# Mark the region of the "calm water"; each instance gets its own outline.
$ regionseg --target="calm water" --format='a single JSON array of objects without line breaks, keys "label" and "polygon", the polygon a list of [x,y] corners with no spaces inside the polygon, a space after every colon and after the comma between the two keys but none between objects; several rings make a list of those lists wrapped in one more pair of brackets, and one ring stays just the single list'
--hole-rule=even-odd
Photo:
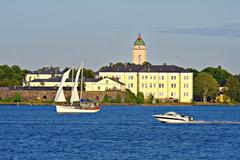
[{"label": "calm water", "polygon": [[[10,159],[76,159],[93,160],[97,159],[108,160],[126,159],[131,160],[141,159],[145,160],[152,159],[164,159],[183,160],[194,159],[213,160],[211,159],[224,160],[228,159],[235,160],[240,160],[240,124],[233,124],[230,122],[240,122],[240,107],[207,107],[203,106],[195,107],[104,107],[99,113],[93,114],[57,114],[54,107],[48,106],[43,107],[35,106],[23,106],[19,107],[13,106],[0,106],[0,158],[5,160]],[[194,117],[199,120],[204,120],[208,122],[215,122],[212,124],[163,124],[155,120],[152,116],[154,114],[167,112],[168,111],[174,111],[186,114]]]}]

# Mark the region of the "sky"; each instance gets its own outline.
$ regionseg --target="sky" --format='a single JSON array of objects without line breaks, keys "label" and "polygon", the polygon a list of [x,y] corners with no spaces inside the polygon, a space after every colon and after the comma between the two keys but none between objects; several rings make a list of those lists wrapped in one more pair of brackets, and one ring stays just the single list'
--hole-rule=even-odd
[{"label": "sky", "polygon": [[220,66],[235,74],[240,74],[240,67],[239,63],[240,57],[240,0],[120,0],[15,0],[0,0],[0,64],[17,65],[24,69],[33,70],[46,66],[58,66],[62,68],[72,66],[79,67],[82,61],[86,67],[96,71],[102,66],[109,65],[110,62],[131,62],[131,50],[139,32],[140,32],[147,48],[147,61],[153,64],[174,64],[186,68],[194,68],[201,70],[209,66],[214,67]]}]

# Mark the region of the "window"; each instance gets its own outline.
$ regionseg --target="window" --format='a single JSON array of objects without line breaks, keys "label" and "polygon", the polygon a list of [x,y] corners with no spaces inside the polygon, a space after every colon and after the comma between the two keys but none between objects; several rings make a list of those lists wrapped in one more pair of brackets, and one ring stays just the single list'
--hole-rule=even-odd
[{"label": "window", "polygon": [[147,79],[147,75],[146,74],[145,79]]},{"label": "window", "polygon": [[144,88],[144,83],[142,83],[142,88]]},{"label": "window", "polygon": [[188,97],[188,92],[184,92],[184,97]]},{"label": "window", "polygon": [[188,80],[190,78],[188,76],[184,76],[184,80]]},{"label": "window", "polygon": [[156,77],[155,74],[153,78],[155,81]]},{"label": "window", "polygon": [[156,84],[154,82],[153,87],[156,88]]},{"label": "window", "polygon": [[164,93],[163,92],[159,92],[159,96],[162,97],[164,96]]},{"label": "window", "polygon": [[152,79],[152,76],[150,76],[150,79]]},{"label": "window", "polygon": [[159,76],[159,80],[164,80],[164,76]]},{"label": "window", "polygon": [[174,97],[176,97],[176,93],[175,92],[171,92],[171,96]]},{"label": "window", "polygon": [[150,83],[150,88],[152,88],[152,83]]},{"label": "window", "polygon": [[171,84],[171,88],[176,88],[176,84]]},{"label": "window", "polygon": [[160,83],[159,86],[159,88],[164,88],[164,84],[162,83]]},{"label": "window", "polygon": [[184,88],[188,88],[189,87],[188,83],[184,83]]},{"label": "window", "polygon": [[171,80],[176,80],[176,76],[171,76]]},{"label": "window", "polygon": [[131,76],[132,81],[133,80],[133,76]]},{"label": "window", "polygon": [[147,88],[147,83],[145,83],[145,88]]},{"label": "window", "polygon": [[108,80],[106,80],[106,84],[108,84]]},{"label": "window", "polygon": [[100,86],[98,86],[98,90],[100,90]]},{"label": "window", "polygon": [[133,88],[133,83],[131,83],[131,88]]},{"label": "window", "polygon": [[129,82],[128,84],[128,88],[131,88],[131,84]]},{"label": "window", "polygon": [[142,74],[142,79],[144,79],[144,76]]}]

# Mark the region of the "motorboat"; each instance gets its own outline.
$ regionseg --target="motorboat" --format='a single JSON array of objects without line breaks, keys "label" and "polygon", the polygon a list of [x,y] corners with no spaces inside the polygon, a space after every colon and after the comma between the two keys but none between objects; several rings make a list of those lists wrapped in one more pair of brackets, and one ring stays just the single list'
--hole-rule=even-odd
[{"label": "motorboat", "polygon": [[164,114],[153,115],[153,117],[154,117],[159,121],[163,123],[189,123],[193,121],[194,119],[193,117],[182,115],[184,114],[179,114],[175,112],[168,112]]}]

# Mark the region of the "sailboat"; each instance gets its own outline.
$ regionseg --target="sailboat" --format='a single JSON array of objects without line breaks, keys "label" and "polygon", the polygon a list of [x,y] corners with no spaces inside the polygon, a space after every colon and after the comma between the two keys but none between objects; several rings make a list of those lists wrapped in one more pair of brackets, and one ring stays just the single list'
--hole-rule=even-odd
[{"label": "sailboat", "polygon": [[[72,88],[71,93],[70,104],[65,103],[67,102],[67,101],[65,97],[63,88],[64,84],[69,77],[69,75],[72,69],[72,74],[74,71],[74,69],[72,68],[66,71],[63,75],[54,101],[56,105],[56,111],[59,113],[94,113],[100,111],[100,106],[96,103],[94,101],[86,100],[83,99],[83,92],[82,94],[83,86],[83,66],[80,66],[78,70],[75,79],[74,84]],[[80,72],[81,72],[80,89],[81,89],[80,94],[80,99],[79,97],[78,90],[77,90]],[[77,104],[73,104],[76,103],[77,101]]]}]

